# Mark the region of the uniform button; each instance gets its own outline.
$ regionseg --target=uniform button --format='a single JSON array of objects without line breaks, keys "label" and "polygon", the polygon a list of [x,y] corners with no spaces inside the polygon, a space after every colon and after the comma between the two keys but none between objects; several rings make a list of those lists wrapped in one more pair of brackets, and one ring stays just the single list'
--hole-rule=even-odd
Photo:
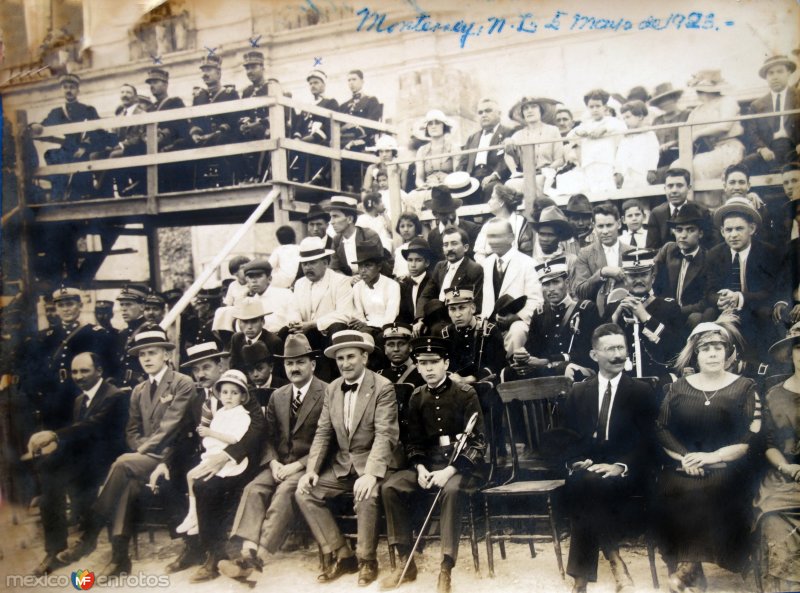
[{"label": "uniform button", "polygon": [[438,406],[436,406],[436,410],[439,410],[441,408]]},{"label": "uniform button", "polygon": [[441,418],[437,418],[437,421],[441,421]]},{"label": "uniform button", "polygon": [[440,427],[439,432],[443,432],[443,428],[442,430]]}]

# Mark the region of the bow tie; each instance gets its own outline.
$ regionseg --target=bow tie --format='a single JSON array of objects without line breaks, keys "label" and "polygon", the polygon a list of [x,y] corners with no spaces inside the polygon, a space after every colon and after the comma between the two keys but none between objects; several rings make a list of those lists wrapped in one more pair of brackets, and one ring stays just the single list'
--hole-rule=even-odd
[{"label": "bow tie", "polygon": [[690,263],[695,259],[696,255],[697,254],[689,254],[687,255],[680,251],[678,251],[677,255],[678,259],[684,259],[689,263]]},{"label": "bow tie", "polygon": [[354,101],[355,100],[360,100],[362,96],[362,94],[360,93],[354,93],[352,97]]},{"label": "bow tie", "polygon": [[358,383],[354,383],[350,384],[346,383],[342,383],[342,389],[343,393],[352,392],[357,392],[358,387]]}]

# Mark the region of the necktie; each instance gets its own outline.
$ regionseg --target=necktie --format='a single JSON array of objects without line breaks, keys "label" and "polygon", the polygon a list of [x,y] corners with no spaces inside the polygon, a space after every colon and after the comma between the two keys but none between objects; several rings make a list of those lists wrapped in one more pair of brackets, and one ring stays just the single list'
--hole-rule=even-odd
[{"label": "necktie", "polygon": [[730,290],[737,292],[741,292],[742,288],[741,281],[741,265],[739,253],[737,252],[734,256],[731,267],[729,285]]},{"label": "necktie", "polygon": [[301,394],[300,390],[296,390],[296,391],[291,403],[291,407],[292,419],[296,419],[298,411],[301,405],[301,399],[300,401]]},{"label": "necktie", "polygon": [[631,234],[630,245],[632,247],[638,247],[638,244],[636,240],[635,233],[632,232]]},{"label": "necktie", "polygon": [[[781,95],[777,93],[775,100],[775,112],[781,112]],[[775,132],[779,132],[781,128],[781,123],[782,117],[778,116],[775,120]]]},{"label": "necktie", "polygon": [[158,385],[157,381],[151,379],[150,383],[150,387],[149,392],[150,402],[152,403],[155,397],[158,386]]},{"label": "necktie", "polygon": [[88,410],[89,403],[89,399],[88,394],[84,393],[83,396],[83,401],[82,401],[79,413],[79,419],[81,420],[85,418]]},{"label": "necktie", "polygon": [[679,213],[680,207],[676,207],[672,209],[672,214],[671,212],[670,220],[674,220],[677,216]]},{"label": "necktie", "polygon": [[495,295],[496,299],[499,295],[502,284],[504,272],[503,268],[503,264],[502,260],[498,257],[496,264],[493,276],[493,284]]},{"label": "necktie", "polygon": [[597,433],[597,440],[601,442],[606,442],[606,434],[610,409],[612,392],[611,389],[611,382],[609,381],[603,397],[598,420]]}]

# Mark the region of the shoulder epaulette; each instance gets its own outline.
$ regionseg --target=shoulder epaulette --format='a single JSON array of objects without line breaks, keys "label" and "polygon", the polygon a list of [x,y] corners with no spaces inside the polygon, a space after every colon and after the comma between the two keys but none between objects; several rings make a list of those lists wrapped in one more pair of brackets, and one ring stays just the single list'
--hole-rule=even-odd
[{"label": "shoulder epaulette", "polygon": [[466,383],[461,383],[460,386],[460,390],[463,391],[467,392],[471,390],[472,388],[471,386]]},{"label": "shoulder epaulette", "polygon": [[587,300],[583,300],[578,305],[581,310],[586,310],[592,303],[591,301]]},{"label": "shoulder epaulette", "polygon": [[670,297],[665,297],[664,300],[666,302],[675,302],[675,299]]},{"label": "shoulder epaulette", "polygon": [[443,329],[442,327],[441,333],[443,338],[449,338],[449,334],[448,327],[444,327]]},{"label": "shoulder epaulette", "polygon": [[101,332],[106,330],[102,327],[98,325],[96,325],[92,327],[93,331],[100,332]]}]

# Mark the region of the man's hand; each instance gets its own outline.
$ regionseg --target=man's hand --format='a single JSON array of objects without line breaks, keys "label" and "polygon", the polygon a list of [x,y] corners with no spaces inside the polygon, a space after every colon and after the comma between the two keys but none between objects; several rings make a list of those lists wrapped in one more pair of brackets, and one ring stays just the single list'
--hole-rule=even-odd
[{"label": "man's hand", "polygon": [[588,471],[601,474],[602,478],[615,477],[619,476],[623,473],[624,469],[622,466],[614,464],[596,464],[589,467]]},{"label": "man's hand", "polygon": [[431,486],[435,486],[439,488],[443,488],[450,478],[456,474],[457,470],[453,466],[449,465],[443,469],[431,472],[429,480]]},{"label": "man's hand", "polygon": [[620,280],[624,279],[624,272],[620,267],[616,266],[605,266],[601,269],[600,273],[602,277],[607,279],[610,278],[616,280]]},{"label": "man's hand", "polygon": [[359,502],[365,500],[370,497],[371,494],[377,483],[377,479],[375,476],[368,474],[364,474],[355,481],[353,488],[355,502]]},{"label": "man's hand", "polygon": [[269,466],[273,477],[277,482],[282,482],[283,478],[279,476],[284,466],[284,465],[277,460],[278,459],[274,459],[269,462]]},{"label": "man's hand", "polygon": [[684,469],[697,468],[714,464],[722,461],[719,455],[714,453],[698,452],[694,452],[686,455],[682,458],[681,462]]},{"label": "man's hand", "polygon": [[201,425],[199,425],[196,430],[198,434],[200,437],[204,437],[209,436],[212,431],[211,430],[209,426]]},{"label": "man's hand", "polygon": [[303,494],[309,494],[312,488],[316,486],[319,479],[319,475],[315,472],[309,471],[302,476],[298,484],[296,492]]},{"label": "man's hand", "polygon": [[570,380],[575,381],[575,373],[578,372],[582,374],[586,377],[590,377],[594,375],[594,371],[590,369],[574,363],[569,363],[566,367],[564,374],[564,376],[568,377]]},{"label": "man's hand", "polygon": [[789,319],[792,324],[797,323],[800,319],[800,304],[794,306],[789,314]]},{"label": "man's hand", "polygon": [[348,325],[350,329],[362,332],[367,331],[369,327],[364,321],[358,320],[352,320]]},{"label": "man's hand", "polygon": [[[304,469],[303,465],[296,461],[289,464],[281,465],[281,466],[277,473],[277,477],[279,481],[283,481],[292,475]],[[273,472],[273,476],[275,476],[275,472]]]},{"label": "man's hand", "polygon": [[431,482],[430,482],[432,474],[424,465],[418,464],[416,469],[418,474],[417,480],[420,487],[424,489],[429,489],[431,486]]},{"label": "man's hand", "polygon": [[762,147],[756,152],[761,156],[763,160],[769,162],[775,160],[775,154],[772,150],[767,147]]},{"label": "man's hand", "polygon": [[618,309],[622,309],[626,311],[631,315],[635,316],[639,322],[644,323],[648,320],[649,316],[642,301],[637,298],[629,295],[621,300]]},{"label": "man's hand", "polygon": [[718,299],[717,304],[719,309],[723,310],[734,309],[738,308],[739,302],[739,297],[741,293],[732,291],[727,289],[718,290]]},{"label": "man's hand", "polygon": [[499,325],[504,328],[508,328],[511,324],[520,319],[520,317],[516,314],[512,314],[502,315],[498,314],[496,318]]},{"label": "man's hand", "polygon": [[418,337],[423,334],[422,333],[424,328],[424,323],[421,319],[413,324],[412,336],[414,337]]},{"label": "man's hand", "polygon": [[784,302],[779,302],[774,305],[772,313],[772,319],[774,323],[779,324],[784,322],[788,320],[788,304]]},{"label": "man's hand", "polygon": [[481,188],[484,189],[491,183],[495,181],[500,181],[500,179],[499,175],[495,172],[490,175],[484,178],[481,182]]},{"label": "man's hand", "polygon": [[166,482],[170,480],[170,473],[167,465],[162,462],[157,465],[155,469],[151,472],[148,483],[148,487],[153,491],[157,490],[159,478],[163,478]]},{"label": "man's hand", "polygon": [[800,464],[786,464],[781,467],[783,475],[797,482],[800,482]]},{"label": "man's hand", "polygon": [[223,451],[208,458],[198,467],[200,471],[197,472],[195,479],[207,481],[216,475],[230,459]]},{"label": "man's hand", "polygon": [[474,375],[462,376],[457,373],[451,373],[450,378],[453,382],[460,383],[471,384],[476,382],[477,380]]},{"label": "man's hand", "polygon": [[57,441],[57,436],[55,432],[49,431],[43,431],[32,434],[28,443],[28,451],[32,454],[36,453],[51,443]]},{"label": "man's hand", "polygon": [[594,462],[590,459],[586,459],[582,461],[574,462],[571,466],[571,470],[576,471],[590,468]]}]

